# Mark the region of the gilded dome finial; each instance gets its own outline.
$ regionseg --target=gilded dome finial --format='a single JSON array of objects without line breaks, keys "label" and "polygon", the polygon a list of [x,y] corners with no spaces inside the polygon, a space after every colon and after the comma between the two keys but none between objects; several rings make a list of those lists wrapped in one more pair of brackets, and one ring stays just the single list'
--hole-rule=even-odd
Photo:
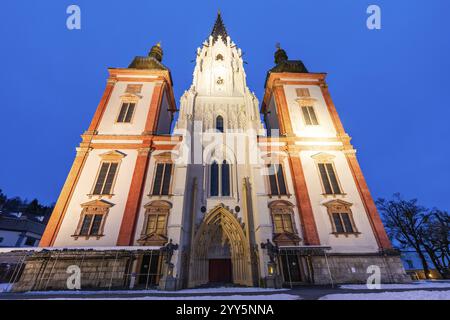
[{"label": "gilded dome finial", "polygon": [[152,47],[149,53],[149,57],[153,57],[154,58],[160,62],[162,62],[163,55],[163,51],[161,46],[161,42],[160,40],[157,44]]}]

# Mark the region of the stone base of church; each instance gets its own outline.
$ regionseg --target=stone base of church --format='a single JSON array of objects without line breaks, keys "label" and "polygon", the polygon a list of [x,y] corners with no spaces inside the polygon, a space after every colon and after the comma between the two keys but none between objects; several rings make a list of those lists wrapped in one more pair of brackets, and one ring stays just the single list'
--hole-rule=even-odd
[{"label": "stone base of church", "polygon": [[[75,271],[79,267],[80,290],[132,290],[153,288],[170,291],[182,289],[183,285],[183,280],[169,276],[163,277],[162,263],[160,258],[159,251],[153,250],[148,251],[106,250],[102,251],[92,250],[75,250],[25,252],[21,264],[16,267],[17,272],[14,276],[12,292],[63,290],[74,290],[69,284],[74,284]],[[332,284],[365,284],[370,276],[379,268],[381,277],[381,283],[406,283],[412,280],[405,272],[399,255],[384,255],[374,253],[370,254],[337,254],[298,256],[300,261],[310,261],[305,264],[303,282],[298,284],[328,285]],[[282,285],[287,286],[291,285],[286,276],[280,276],[265,279],[261,278],[260,285],[264,287],[278,288]],[[143,266],[149,266],[148,271],[143,271]]]},{"label": "stone base of church", "polygon": [[356,254],[329,254],[326,258],[323,256],[312,256],[311,259],[313,274],[311,278],[314,284],[323,285],[329,284],[332,282],[335,284],[365,284],[370,276],[374,274],[374,269],[368,269],[371,265],[379,268],[381,275],[381,283],[406,283],[411,282],[411,278],[406,274],[399,255],[364,254],[366,255]]},{"label": "stone base of church", "polygon": [[76,282],[77,270],[79,270],[80,290],[98,290],[129,289],[136,288],[143,283],[147,287],[157,281],[159,281],[159,275],[139,281],[139,276],[147,276],[136,274],[136,264],[145,253],[138,251],[115,250],[107,251],[81,250],[65,250],[61,251],[49,251],[35,252],[27,256],[22,265],[22,269],[11,289],[15,292],[63,290],[74,290],[73,286]]}]

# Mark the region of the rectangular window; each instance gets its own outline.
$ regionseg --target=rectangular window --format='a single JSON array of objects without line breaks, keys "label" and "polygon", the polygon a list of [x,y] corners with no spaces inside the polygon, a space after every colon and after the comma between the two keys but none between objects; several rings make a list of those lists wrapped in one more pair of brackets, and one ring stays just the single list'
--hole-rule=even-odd
[{"label": "rectangular window", "polygon": [[293,233],[293,227],[292,223],[291,216],[290,214],[284,214],[283,217],[283,224],[285,232]]},{"label": "rectangular window", "polygon": [[274,221],[275,233],[283,233],[283,224],[282,215],[278,214],[275,214],[274,217]]},{"label": "rectangular window", "polygon": [[267,165],[269,172],[269,176],[270,190],[272,195],[285,195],[287,194],[287,190],[284,177],[282,165],[278,165],[275,164],[271,165]]},{"label": "rectangular window", "polygon": [[101,166],[99,174],[96,181],[93,193],[95,195],[111,195],[113,183],[115,179],[118,167],[118,162],[103,162]]},{"label": "rectangular window", "polygon": [[172,173],[172,169],[173,165],[170,163],[158,163],[156,166],[156,170],[153,187],[152,195],[169,195],[171,177]]},{"label": "rectangular window", "polygon": [[342,194],[334,169],[333,165],[330,163],[319,163],[318,165],[325,193],[326,194]]},{"label": "rectangular window", "polygon": [[351,222],[350,217],[348,213],[341,213],[341,218],[342,218],[345,230],[348,233],[352,233],[354,232],[353,227]]},{"label": "rectangular window", "polygon": [[337,233],[354,233],[354,229],[351,220],[349,213],[333,213],[332,215],[335,228]]},{"label": "rectangular window", "polygon": [[118,123],[130,123],[135,109],[135,103],[123,103],[118,117],[117,120]]},{"label": "rectangular window", "polygon": [[340,215],[339,213],[333,213],[332,216],[333,216],[333,220],[335,227],[337,233],[345,233],[343,225],[341,220]]},{"label": "rectangular window", "polygon": [[166,233],[166,215],[162,214],[149,214],[148,217],[146,232],[147,235],[154,233],[161,235],[165,235]]},{"label": "rectangular window", "polygon": [[306,125],[317,125],[319,124],[313,107],[311,106],[302,106],[302,111],[305,121]]},{"label": "rectangular window", "polygon": [[286,233],[284,232],[294,233],[292,221],[291,216],[290,214],[274,214],[273,216],[275,233]]},{"label": "rectangular window", "polygon": [[104,215],[99,214],[101,215],[86,214],[84,217],[80,231],[80,236],[99,236],[104,216]]},{"label": "rectangular window", "polygon": [[156,225],[157,215],[149,215],[148,220],[146,234],[148,235],[154,233],[156,229]]},{"label": "rectangular window", "polygon": [[101,224],[103,219],[103,215],[95,215],[93,219],[92,225],[90,233],[90,235],[99,235]]},{"label": "rectangular window", "polygon": [[308,88],[298,88],[296,89],[297,97],[310,97],[310,93]]},{"label": "rectangular window", "polygon": [[80,235],[83,236],[88,236],[90,231],[91,224],[93,216],[94,215],[85,215],[84,218],[80,232]]}]

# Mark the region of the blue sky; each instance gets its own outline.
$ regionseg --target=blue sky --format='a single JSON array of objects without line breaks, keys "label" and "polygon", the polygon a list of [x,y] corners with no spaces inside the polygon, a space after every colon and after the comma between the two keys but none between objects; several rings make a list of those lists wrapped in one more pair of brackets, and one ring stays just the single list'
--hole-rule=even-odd
[{"label": "blue sky", "polygon": [[[161,41],[164,49],[164,63],[172,70],[176,100],[189,87],[194,66],[195,50],[209,34],[219,7],[230,36],[245,53],[248,84],[261,100],[266,72],[272,67],[275,44],[279,41],[292,59],[302,59],[311,72],[327,72],[331,94],[347,131],[353,138],[353,144],[358,149],[360,163],[374,197],[388,197],[396,191],[408,197],[417,197],[424,205],[450,209],[449,99],[450,43],[448,17],[450,2],[446,0],[423,0],[407,1],[361,0],[233,1],[207,1],[93,0],[49,1],[3,0],[0,11],[1,67],[0,77],[1,119],[0,188],[11,197],[17,195],[30,199],[36,197],[47,204],[56,201],[74,157],[81,133],[87,129],[104,89],[108,67],[127,67],[135,55],[145,55],[154,43]],[[71,4],[80,5],[82,12],[82,31],[69,31],[66,27],[66,8]],[[382,30],[372,32],[366,28],[366,8],[372,3],[382,8]]]}]

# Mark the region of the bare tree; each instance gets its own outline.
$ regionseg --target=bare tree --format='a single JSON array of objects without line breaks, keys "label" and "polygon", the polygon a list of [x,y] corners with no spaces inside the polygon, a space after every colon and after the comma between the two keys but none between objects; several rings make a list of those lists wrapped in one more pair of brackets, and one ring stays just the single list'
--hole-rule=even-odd
[{"label": "bare tree", "polygon": [[442,277],[446,279],[450,278],[450,273],[449,269],[450,261],[450,248],[449,244],[450,232],[450,216],[447,212],[436,209],[434,209],[429,215],[424,227],[423,247],[430,257],[431,260]]},{"label": "bare tree", "polygon": [[429,210],[419,205],[417,199],[409,200],[403,200],[399,193],[395,193],[392,200],[378,199],[376,202],[378,208],[381,212],[388,235],[395,243],[399,244],[401,249],[414,249],[417,253],[422,263],[426,278],[430,278],[429,266],[425,256],[422,250],[425,223],[428,221]]},{"label": "bare tree", "polygon": [[449,268],[450,254],[449,244],[450,230],[450,217],[448,213],[437,209],[431,210],[419,205],[417,199],[409,200],[404,200],[398,193],[394,195],[392,200],[379,199],[376,203],[382,215],[388,234],[393,241],[403,249],[414,249],[417,253],[422,263],[426,278],[430,278],[430,268],[425,253],[427,254],[431,262],[443,278],[450,278]]}]

